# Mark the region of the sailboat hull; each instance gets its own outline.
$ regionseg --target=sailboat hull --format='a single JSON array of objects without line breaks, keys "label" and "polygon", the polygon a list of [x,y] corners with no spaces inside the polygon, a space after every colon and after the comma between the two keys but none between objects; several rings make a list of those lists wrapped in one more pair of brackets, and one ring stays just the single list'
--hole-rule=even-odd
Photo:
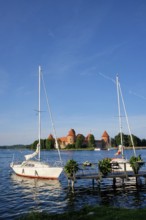
[{"label": "sailboat hull", "polygon": [[133,171],[131,165],[130,167],[130,163],[125,159],[121,158],[113,158],[111,161],[112,167],[112,171],[118,172],[121,171],[123,172],[128,171]]},{"label": "sailboat hull", "polygon": [[17,175],[31,178],[48,179],[58,179],[60,175],[63,170],[63,167],[52,167],[45,163],[33,161],[25,161],[21,164],[13,164],[13,163],[10,165],[13,170]]}]

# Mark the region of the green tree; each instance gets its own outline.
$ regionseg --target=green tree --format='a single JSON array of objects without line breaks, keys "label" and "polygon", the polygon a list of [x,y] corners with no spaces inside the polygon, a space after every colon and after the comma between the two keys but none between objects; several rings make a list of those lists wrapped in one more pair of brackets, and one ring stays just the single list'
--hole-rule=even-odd
[{"label": "green tree", "polygon": [[141,142],[141,146],[146,146],[146,139],[142,139]]},{"label": "green tree", "polygon": [[[134,141],[134,146],[140,146],[141,144],[141,140],[137,137],[134,135],[132,135],[133,143]],[[129,135],[130,142],[129,140],[129,146],[132,146],[131,139]]]},{"label": "green tree", "polygon": [[88,147],[95,147],[95,140],[94,135],[91,134],[88,139]]},{"label": "green tree", "polygon": [[[37,147],[37,145],[39,141],[37,140],[35,140],[31,146],[32,149],[36,149]],[[45,149],[45,141],[47,140],[43,139],[42,139],[40,140],[41,144],[41,149]]]},{"label": "green tree", "polygon": [[111,146],[114,147],[116,146],[116,143],[114,138],[111,138]]},{"label": "green tree", "polygon": [[85,139],[85,138],[82,134],[78,134],[76,139],[75,148],[81,148],[84,143]]},{"label": "green tree", "polygon": [[69,159],[64,167],[64,170],[67,175],[71,177],[73,177],[75,173],[79,170],[79,166],[77,162],[72,159],[70,161]]},{"label": "green tree", "polygon": [[46,149],[48,149],[49,150],[54,148],[54,143],[55,143],[54,139],[46,139]]},{"label": "green tree", "polygon": [[38,142],[38,140],[35,140],[31,145],[31,149],[36,149]]},{"label": "green tree", "polygon": [[[118,135],[115,136],[115,145],[118,146],[121,144],[121,137],[119,132]],[[124,135],[123,132],[122,135]]]},{"label": "green tree", "polygon": [[75,144],[67,144],[65,148],[68,149],[75,149]]}]

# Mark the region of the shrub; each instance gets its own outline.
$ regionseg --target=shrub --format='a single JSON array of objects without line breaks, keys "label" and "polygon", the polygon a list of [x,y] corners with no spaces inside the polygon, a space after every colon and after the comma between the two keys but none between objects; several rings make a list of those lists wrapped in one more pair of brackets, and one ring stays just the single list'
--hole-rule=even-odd
[{"label": "shrub", "polygon": [[66,174],[70,177],[73,177],[75,173],[79,170],[79,167],[77,162],[73,160],[68,160],[65,166],[64,165],[64,170]]},{"label": "shrub", "polygon": [[108,175],[106,174],[111,173],[112,169],[111,166],[111,162],[110,164],[111,160],[110,158],[105,158],[103,159],[98,162],[98,166],[99,170],[103,175]]},{"label": "shrub", "polygon": [[132,167],[134,173],[137,174],[138,174],[139,169],[144,165],[144,163],[142,159],[141,160],[141,155],[137,156],[136,158],[136,156],[132,156],[129,161],[130,162],[130,166]]}]

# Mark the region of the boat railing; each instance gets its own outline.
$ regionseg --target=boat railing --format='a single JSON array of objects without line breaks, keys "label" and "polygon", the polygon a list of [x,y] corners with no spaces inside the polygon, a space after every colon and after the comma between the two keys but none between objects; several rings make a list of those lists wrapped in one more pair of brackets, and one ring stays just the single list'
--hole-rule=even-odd
[{"label": "boat railing", "polygon": [[57,166],[62,167],[64,166],[64,162],[61,160],[53,162],[53,166],[56,166],[59,167]]}]

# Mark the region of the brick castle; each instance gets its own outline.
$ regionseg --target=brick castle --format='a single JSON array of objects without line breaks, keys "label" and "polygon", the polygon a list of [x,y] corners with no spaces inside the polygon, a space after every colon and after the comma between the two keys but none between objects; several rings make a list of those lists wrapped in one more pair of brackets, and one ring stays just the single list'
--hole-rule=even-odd
[{"label": "brick castle", "polygon": [[[78,135],[79,135],[81,134],[76,135],[76,133],[74,129],[70,129],[67,135],[68,136],[58,138],[58,142],[61,149],[63,149],[69,144],[75,144],[76,139]],[[104,149],[106,149],[109,145],[110,147],[110,138],[107,132],[105,130],[101,137],[101,140],[95,140],[95,148]],[[85,143],[88,143],[88,141],[90,137],[91,134],[88,134],[85,138]],[[49,139],[53,139],[53,135],[51,133],[48,138]]]}]

